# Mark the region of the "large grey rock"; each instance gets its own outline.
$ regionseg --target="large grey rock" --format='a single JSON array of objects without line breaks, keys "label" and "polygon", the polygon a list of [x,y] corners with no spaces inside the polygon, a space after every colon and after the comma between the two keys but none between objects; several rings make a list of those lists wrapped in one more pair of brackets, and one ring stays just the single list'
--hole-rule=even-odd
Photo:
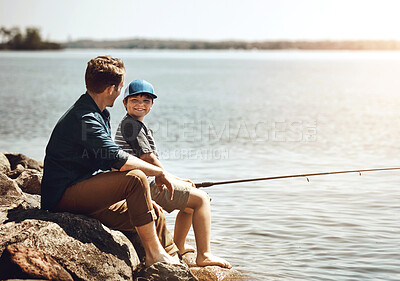
[{"label": "large grey rock", "polygon": [[0,258],[0,276],[1,280],[13,278],[32,278],[50,280],[69,281],[73,281],[72,276],[49,255],[37,249],[32,248],[28,248],[18,244],[13,244],[7,246]]},{"label": "large grey rock", "polygon": [[0,173],[7,173],[11,170],[11,166],[7,157],[2,153],[0,153]]},{"label": "large grey rock", "polygon": [[37,209],[16,209],[8,211],[6,221],[0,227],[0,255],[7,245],[17,243],[30,248],[36,248],[51,256],[77,280],[132,280],[132,273],[139,263],[135,250],[129,240],[120,232],[110,230],[97,221],[84,216],[67,213],[53,213]]},{"label": "large grey rock", "polygon": [[[0,173],[0,256],[8,245],[17,243],[24,247],[32,248],[42,252],[47,256],[54,258],[58,263],[70,273],[74,280],[132,280],[134,271],[139,264],[139,260],[131,242],[121,232],[111,230],[104,226],[98,221],[85,216],[66,213],[53,213],[38,209],[40,205],[40,196],[22,192],[17,183],[18,179],[14,180]],[[36,171],[28,168],[24,171]]]}]

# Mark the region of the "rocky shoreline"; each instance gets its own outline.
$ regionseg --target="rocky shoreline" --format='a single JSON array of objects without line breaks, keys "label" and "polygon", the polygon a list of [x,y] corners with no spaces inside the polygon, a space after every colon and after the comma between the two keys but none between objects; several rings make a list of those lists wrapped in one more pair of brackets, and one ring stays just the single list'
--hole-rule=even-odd
[{"label": "rocky shoreline", "polygon": [[198,267],[193,262],[195,257],[193,253],[186,254],[183,258],[185,266],[158,263],[148,268],[144,268],[139,259],[143,254],[140,249],[140,245],[136,233],[123,233],[119,231],[111,230],[96,220],[85,216],[68,213],[56,213],[40,210],[40,186],[43,170],[43,163],[19,153],[0,153],[0,280],[14,279],[67,280],[174,280],[216,280],[220,281],[239,280],[244,280],[243,276],[237,271],[233,269],[228,270],[216,266]]}]

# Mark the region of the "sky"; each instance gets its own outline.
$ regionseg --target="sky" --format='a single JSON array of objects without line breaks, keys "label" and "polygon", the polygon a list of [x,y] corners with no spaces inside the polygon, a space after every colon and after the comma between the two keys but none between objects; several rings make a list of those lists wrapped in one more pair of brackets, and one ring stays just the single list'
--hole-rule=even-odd
[{"label": "sky", "polygon": [[229,40],[261,41],[266,40],[370,40],[378,39],[389,40],[400,40],[400,0],[198,0],[80,0],[0,0],[0,25],[9,28],[13,26],[24,28],[28,26],[40,27],[42,36],[46,39],[61,42],[80,39],[131,39],[129,38],[208,40],[212,41]]}]

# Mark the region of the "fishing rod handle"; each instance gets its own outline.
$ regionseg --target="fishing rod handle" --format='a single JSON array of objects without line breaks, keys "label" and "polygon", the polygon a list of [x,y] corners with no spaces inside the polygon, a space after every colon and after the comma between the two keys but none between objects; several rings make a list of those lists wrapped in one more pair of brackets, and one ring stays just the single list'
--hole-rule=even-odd
[{"label": "fishing rod handle", "polygon": [[203,182],[201,183],[195,183],[196,188],[207,187],[214,185],[214,183],[212,182]]}]

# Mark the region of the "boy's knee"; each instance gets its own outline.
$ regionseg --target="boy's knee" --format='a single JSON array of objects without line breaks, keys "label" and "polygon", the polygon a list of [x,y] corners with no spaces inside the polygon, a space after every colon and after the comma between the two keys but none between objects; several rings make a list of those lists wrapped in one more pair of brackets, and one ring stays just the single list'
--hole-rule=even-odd
[{"label": "boy's knee", "polygon": [[194,209],[196,209],[202,206],[207,205],[209,206],[210,204],[210,198],[207,193],[201,190],[195,189],[194,189],[190,192],[188,204],[187,208],[188,207]]},{"label": "boy's knee", "polygon": [[198,190],[199,197],[200,197],[202,201],[209,203],[210,202],[210,198],[208,194],[205,192],[201,190]]}]

